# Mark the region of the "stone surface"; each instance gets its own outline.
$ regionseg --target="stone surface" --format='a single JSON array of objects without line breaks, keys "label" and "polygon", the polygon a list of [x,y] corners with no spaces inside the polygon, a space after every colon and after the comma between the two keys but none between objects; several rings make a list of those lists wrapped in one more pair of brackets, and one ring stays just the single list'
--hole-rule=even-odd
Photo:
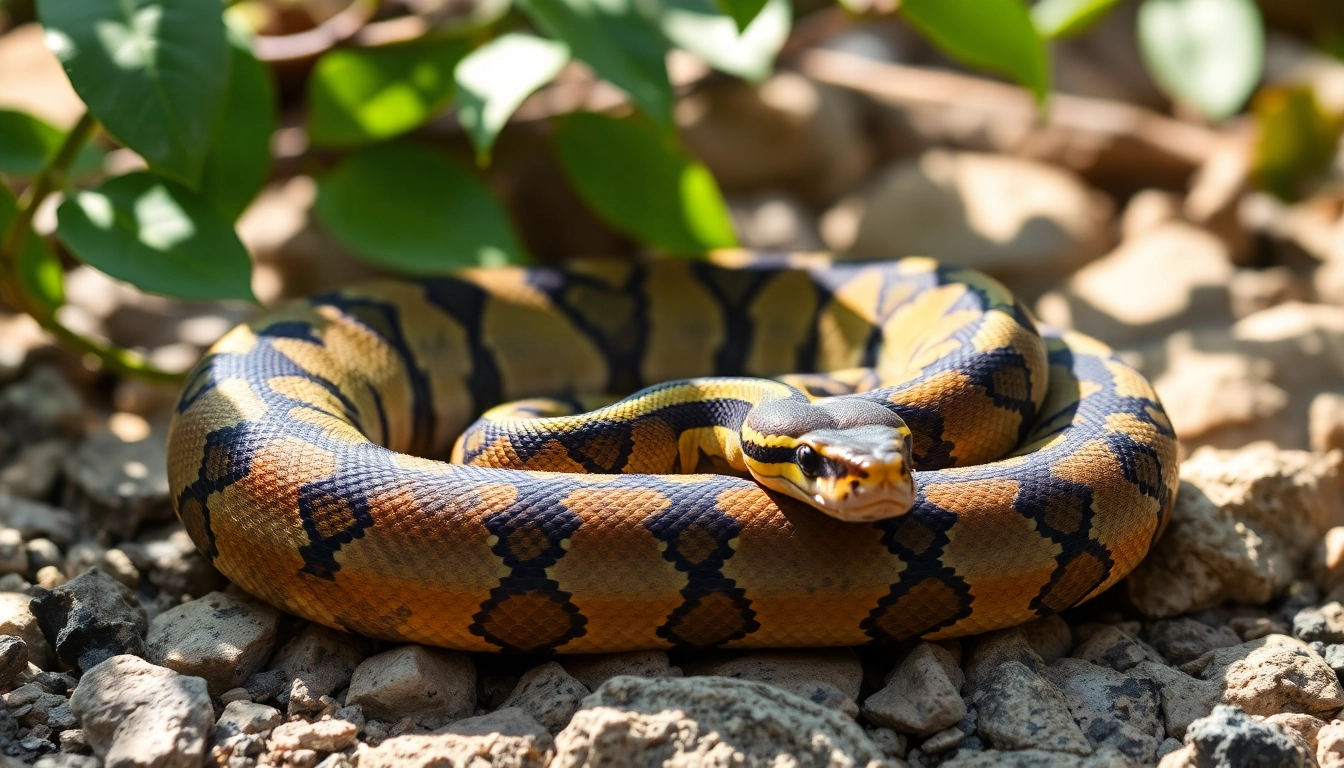
[{"label": "stone surface", "polygon": [[1324,452],[1336,449],[1344,449],[1344,395],[1333,392],[1320,392],[1312,398],[1308,411],[1308,437],[1309,445],[1312,450]]},{"label": "stone surface", "polygon": [[523,673],[514,689],[501,705],[501,708],[519,708],[545,727],[550,733],[555,734],[565,727],[590,691],[579,681],[567,673],[558,662],[548,662]]},{"label": "stone surface", "polygon": [[1155,622],[1148,632],[1149,643],[1168,661],[1178,665],[1195,659],[1214,648],[1226,647],[1240,644],[1241,638],[1229,626],[1214,627],[1191,618],[1182,617]]},{"label": "stone surface", "polygon": [[152,662],[185,674],[205,678],[213,697],[227,690],[238,687],[260,668],[270,656],[279,620],[279,610],[254,598],[213,592],[198,599],[177,606],[157,615],[150,624],[145,646],[147,658]]},{"label": "stone surface", "polygon": [[299,708],[313,706],[321,696],[329,695],[349,683],[354,670],[367,654],[368,642],[359,637],[315,624],[308,624],[300,633],[282,646],[270,663],[271,668],[281,670],[290,687],[278,695],[277,700],[287,706],[297,695]]},{"label": "stone surface", "polygon": [[269,734],[271,730],[283,722],[283,717],[279,711],[272,707],[247,701],[233,701],[226,704],[214,727],[212,740],[217,743],[239,735]]},{"label": "stone surface", "polygon": [[1321,606],[1301,610],[1294,616],[1292,632],[1294,636],[1306,642],[1320,642],[1331,644],[1344,642],[1344,607],[1337,601],[1331,601]]},{"label": "stone surface", "polygon": [[164,433],[156,431],[138,441],[127,441],[110,432],[95,433],[83,441],[77,450],[67,456],[64,470],[68,482],[62,506],[77,512],[88,527],[116,538],[130,538],[144,522],[169,519],[172,515],[168,497],[166,438]]},{"label": "stone surface", "polygon": [[1071,654],[1074,648],[1072,633],[1067,623],[1057,615],[1050,615],[1024,624],[1020,628],[1028,643],[1047,665]]},{"label": "stone surface", "polygon": [[1160,663],[1145,661],[1135,667],[1133,672],[1157,681],[1159,688],[1164,726],[1168,736],[1182,738],[1190,723],[1209,714],[1222,698],[1221,684],[1193,677],[1179,670]]},{"label": "stone surface", "polygon": [[1017,627],[988,633],[970,638],[969,647],[962,666],[966,680],[964,691],[975,692],[992,672],[1005,663],[1015,661],[1034,671],[1039,671],[1045,667],[1045,663],[1032,647],[1021,628]]},{"label": "stone surface", "polygon": [[455,722],[428,735],[404,735],[386,740],[376,747],[360,752],[359,768],[474,768],[488,766],[495,768],[545,768],[554,752],[554,741],[546,729],[520,709],[509,708]]},{"label": "stone surface", "polygon": [[0,526],[18,530],[25,539],[45,537],[59,544],[69,544],[75,539],[77,522],[76,517],[73,513],[41,502],[23,498],[0,491]]},{"label": "stone surface", "polygon": [[[1230,300],[1226,287],[1234,272],[1226,246],[1210,233],[1188,224],[1174,221],[1160,224],[1139,236],[1122,243],[1117,249],[1076,272],[1060,291],[1045,295],[1036,305],[1040,319],[1052,325],[1074,328],[1121,348],[1164,335],[1194,323],[1230,323],[1232,319]],[[1162,274],[1163,280],[1153,281],[1154,274]]]},{"label": "stone surface", "polygon": [[125,654],[143,656],[145,652],[144,639],[148,626],[145,612],[129,589],[97,568],[92,568],[54,590],[40,590],[32,600],[31,608],[49,645],[62,662],[77,669],[87,670],[109,658]]},{"label": "stone surface", "polygon": [[849,717],[764,684],[723,677],[702,677],[649,679],[619,677],[609,680],[584,701],[584,706],[556,738],[556,756],[550,768],[605,765],[644,766],[717,764],[751,766],[797,765],[835,768],[884,764],[885,755]]},{"label": "stone surface", "polygon": [[344,720],[331,719],[314,722],[299,720],[284,723],[276,726],[272,729],[269,739],[269,743],[272,749],[282,753],[303,750],[312,750],[316,752],[332,752],[346,749],[355,743],[359,728],[354,724]]},{"label": "stone surface", "polygon": [[1083,758],[1070,753],[1032,749],[1011,751],[992,749],[980,751],[959,750],[957,754],[947,761],[940,763],[941,768],[1135,768],[1136,764],[1121,754],[1108,748]]},{"label": "stone surface", "polygon": [[928,736],[957,724],[968,713],[960,692],[965,678],[955,659],[945,650],[931,643],[920,643],[899,665],[884,688],[868,697],[863,703],[862,712],[868,722],[918,736]]},{"label": "stone surface", "polygon": [[476,705],[476,669],[470,658],[464,653],[407,644],[364,660],[353,673],[346,703],[360,705],[368,716],[390,721],[408,717],[416,721],[423,721],[465,717],[471,715]]},{"label": "stone surface", "polygon": [[1110,625],[1101,625],[1085,640],[1076,647],[1073,653],[1074,657],[1122,672],[1131,669],[1144,660],[1149,660],[1164,664],[1167,662],[1154,652],[1147,651],[1140,642],[1128,634]]},{"label": "stone surface", "polygon": [[1241,645],[1213,650],[1181,668],[1188,673],[1221,686],[1223,703],[1238,706],[1250,714],[1266,716],[1284,712],[1293,712],[1316,715],[1332,714],[1344,705],[1344,692],[1333,669],[1304,642],[1284,635],[1270,635]]},{"label": "stone surface", "polygon": [[1321,728],[1317,733],[1317,748],[1315,754],[1321,768],[1344,768],[1344,722],[1334,721]]},{"label": "stone surface", "polygon": [[[1292,768],[1306,765],[1308,756],[1281,728],[1255,719],[1236,707],[1220,705],[1207,717],[1192,723],[1186,734],[1186,749],[1192,752],[1194,765],[1221,768],[1235,768],[1241,766],[1279,766],[1283,768]],[[1181,753],[1175,753],[1162,761],[1165,766],[1169,760],[1180,765],[1173,758]]]},{"label": "stone surface", "polygon": [[596,689],[607,680],[618,675],[626,675],[640,677],[680,677],[684,674],[680,668],[672,665],[666,653],[662,651],[638,651],[636,652],[582,656],[569,656],[559,659],[566,671],[591,691]]},{"label": "stone surface", "polygon": [[135,656],[121,655],[106,660],[86,671],[70,700],[70,708],[80,722],[88,742],[107,768],[198,768],[202,762],[214,717],[204,679],[179,675],[171,670],[153,665]]},{"label": "stone surface", "polygon": [[862,680],[862,666],[851,649],[814,649],[803,652],[791,651],[758,651],[724,661],[687,666],[687,673],[695,675],[712,675],[757,681],[772,685],[818,704],[837,709],[852,717],[857,716],[859,709],[856,702]]},{"label": "stone surface", "polygon": [[1341,508],[1339,472],[1341,455],[1279,450],[1270,444],[1258,443],[1237,451],[1199,450],[1181,464],[1182,482],[1167,531],[1127,580],[1130,598],[1138,609],[1153,618],[1168,617],[1213,606],[1225,600],[1261,605],[1286,587]]},{"label": "stone surface", "polygon": [[47,665],[51,656],[50,647],[36,618],[33,614],[30,607],[31,598],[24,594],[0,591],[0,634],[16,636],[27,645],[30,660],[41,667]]},{"label": "stone surface", "polygon": [[1344,526],[1337,526],[1329,529],[1318,543],[1312,554],[1311,571],[1314,582],[1325,592],[1329,592],[1344,584]]},{"label": "stone surface", "polygon": [[1090,744],[1073,719],[1063,693],[1055,686],[1021,662],[1008,661],[994,668],[976,688],[970,699],[979,711],[977,731],[993,747],[1003,749],[1042,749],[1085,756],[1093,752]]},{"label": "stone surface", "polygon": [[6,634],[0,634],[0,689],[8,688],[17,676],[27,669],[30,656],[27,643],[19,637]]},{"label": "stone surface", "polygon": [[935,255],[946,264],[976,268],[997,276],[1033,274],[1063,275],[1101,254],[1108,244],[1109,204],[1069,171],[1025,159],[932,149],[915,159],[900,162],[883,171],[864,191],[846,198],[823,215],[822,235],[830,249],[873,258],[922,254]]},{"label": "stone surface", "polygon": [[1043,676],[1060,690],[1076,723],[1095,750],[1110,747],[1141,764],[1154,764],[1157,759],[1157,750],[1165,734],[1161,709],[1160,688],[1157,682],[1147,677],[1119,672],[1078,659],[1063,658],[1043,671]]}]

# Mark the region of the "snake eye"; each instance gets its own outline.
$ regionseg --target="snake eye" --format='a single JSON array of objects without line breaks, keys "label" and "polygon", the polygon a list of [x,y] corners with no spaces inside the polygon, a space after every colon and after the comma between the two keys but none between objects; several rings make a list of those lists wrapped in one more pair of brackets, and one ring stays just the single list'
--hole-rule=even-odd
[{"label": "snake eye", "polygon": [[802,472],[809,477],[815,477],[818,473],[821,467],[822,457],[811,447],[807,445],[800,445],[796,450],[795,455],[795,459]]}]

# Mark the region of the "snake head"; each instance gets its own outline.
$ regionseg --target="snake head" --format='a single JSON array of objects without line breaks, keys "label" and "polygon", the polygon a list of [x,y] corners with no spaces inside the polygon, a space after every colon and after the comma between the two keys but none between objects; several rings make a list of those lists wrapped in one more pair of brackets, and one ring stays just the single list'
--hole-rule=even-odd
[{"label": "snake head", "polygon": [[[774,413],[773,451],[757,453],[763,460],[768,454],[770,461],[753,460],[748,450],[748,467],[758,484],[798,499],[828,515],[849,522],[869,522],[906,514],[916,502],[910,430],[899,417],[877,404],[838,400],[803,406],[809,413],[807,430],[794,429],[791,436],[780,426],[784,420]],[[793,418],[798,420],[805,410],[794,410]],[[758,439],[767,439],[757,430],[751,434]]]}]

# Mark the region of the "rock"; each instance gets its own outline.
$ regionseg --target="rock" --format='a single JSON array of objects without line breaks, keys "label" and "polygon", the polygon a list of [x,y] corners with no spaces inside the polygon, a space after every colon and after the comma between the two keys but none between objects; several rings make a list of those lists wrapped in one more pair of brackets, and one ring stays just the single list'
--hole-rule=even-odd
[{"label": "rock", "polygon": [[213,592],[198,599],[176,606],[156,616],[150,624],[146,644],[147,659],[184,674],[205,678],[213,697],[238,687],[260,668],[270,656],[275,639],[279,617],[278,609],[249,596],[235,596],[219,592]]},{"label": "rock", "polygon": [[29,539],[45,537],[59,544],[67,545],[73,541],[76,535],[77,520],[74,514],[66,510],[57,508],[41,502],[22,498],[0,491],[0,525],[18,530],[23,538]]},{"label": "rock", "polygon": [[959,691],[966,678],[950,653],[935,645],[925,642],[918,645],[897,668],[885,687],[867,698],[863,704],[863,715],[871,723],[918,736],[928,736],[957,724],[968,713]]},{"label": "rock", "polygon": [[1318,739],[1318,732],[1327,724],[1324,720],[1308,715],[1297,713],[1281,713],[1264,718],[1266,723],[1275,725],[1281,728],[1291,737],[1300,744],[1308,755],[1315,755]]},{"label": "rock", "polygon": [[608,681],[584,701],[584,706],[555,740],[556,756],[549,768],[570,768],[586,765],[658,766],[703,764],[757,766],[789,764],[834,768],[885,764],[883,754],[858,725],[843,714],[758,682],[718,677],[662,678],[617,677]]},{"label": "rock", "polygon": [[0,591],[0,634],[18,637],[27,645],[30,660],[39,666],[46,666],[51,658],[50,649],[36,618],[30,610],[30,598],[23,594]]},{"label": "rock", "polygon": [[1219,704],[1209,716],[1191,724],[1186,734],[1186,749],[1193,751],[1193,765],[1215,768],[1234,768],[1257,766],[1301,767],[1307,765],[1307,755],[1281,728],[1255,719],[1236,707]]},{"label": "rock", "polygon": [[1154,648],[1167,660],[1178,665],[1195,659],[1212,649],[1237,645],[1241,643],[1240,637],[1228,626],[1214,627],[1190,618],[1181,618],[1157,621],[1149,631],[1149,640]]},{"label": "rock", "polygon": [[128,442],[110,432],[98,432],[85,439],[75,451],[66,457],[64,470],[68,481],[62,506],[76,511],[86,527],[116,539],[129,539],[144,522],[171,519],[172,513],[169,498],[165,434],[155,431],[140,441]]},{"label": "rock", "polygon": [[1238,706],[1249,714],[1266,716],[1284,712],[1293,712],[1323,716],[1339,710],[1344,704],[1344,692],[1333,669],[1303,641],[1281,635],[1271,635],[1233,647],[1216,649],[1181,667],[1187,673],[1222,686],[1222,703]]},{"label": "rock", "polygon": [[312,750],[318,752],[332,752],[342,750],[354,745],[358,732],[358,727],[348,721],[332,719],[309,722],[298,720],[281,724],[274,727],[268,740],[272,750],[283,753],[304,750]]},{"label": "rock", "polygon": [[86,671],[70,700],[70,709],[79,720],[89,744],[107,768],[198,768],[202,763],[214,717],[204,679],[179,675],[171,670],[153,665],[135,656],[121,655],[106,660]]},{"label": "rock", "polygon": [[1253,640],[1271,634],[1287,634],[1290,630],[1284,625],[1267,617],[1235,617],[1229,620],[1228,626],[1237,633],[1243,642]]},{"label": "rock", "polygon": [[1207,716],[1221,700],[1222,690],[1219,684],[1197,678],[1163,664],[1144,660],[1131,671],[1134,675],[1150,678],[1158,683],[1164,726],[1168,736],[1182,739],[1189,724],[1200,718]]},{"label": "rock", "polygon": [[920,751],[926,755],[936,755],[941,754],[957,747],[965,741],[969,734],[957,727],[953,726],[940,731],[926,738],[920,745]]},{"label": "rock", "polygon": [[[11,462],[0,471],[0,495],[10,495],[24,499],[39,500],[49,498],[52,494],[61,471],[61,461],[71,448],[67,441],[56,439],[25,445]],[[4,513],[0,511],[0,522],[4,522]],[[74,515],[65,512],[73,522]]]},{"label": "rock", "polygon": [[1000,277],[1067,274],[1101,254],[1108,244],[1109,202],[1067,170],[1026,159],[932,149],[917,158],[898,163],[883,171],[864,191],[844,199],[824,214],[821,226],[823,238],[831,249],[864,257],[883,258],[920,254],[934,255],[945,264],[975,268]]},{"label": "rock", "polygon": [[1309,608],[1298,612],[1293,621],[1293,635],[1306,642],[1320,642],[1331,644],[1344,642],[1344,607],[1337,601],[1332,601],[1317,608]]},{"label": "rock", "polygon": [[[1123,242],[1114,251],[1078,270],[1061,289],[1042,296],[1036,307],[1041,320],[1051,325],[1074,328],[1114,346],[1123,347],[1163,336],[1198,323],[1232,323],[1231,304],[1226,286],[1235,272],[1226,246],[1210,233],[1186,223],[1172,221],[1161,224],[1136,238]],[[1153,281],[1155,273],[1163,275],[1162,281]]]},{"label": "rock", "polygon": [[1110,625],[1102,625],[1074,650],[1074,657],[1122,672],[1131,669],[1144,660],[1150,660],[1165,664],[1165,660],[1154,653],[1150,655],[1135,638]]},{"label": "rock", "polygon": [[1043,672],[1043,676],[1060,690],[1076,723],[1093,748],[1099,750],[1108,746],[1140,764],[1154,764],[1157,760],[1157,750],[1164,736],[1159,685],[1150,678],[1128,674],[1095,665],[1079,659],[1066,658],[1058,661]]},{"label": "rock", "polygon": [[6,634],[0,634],[0,689],[8,688],[17,676],[28,668],[29,661],[29,654],[28,645],[20,637]]},{"label": "rock", "polygon": [[259,702],[269,701],[286,689],[287,682],[285,672],[279,668],[253,674],[246,682],[244,686],[248,693],[251,700]]},{"label": "rock", "polygon": [[757,651],[725,661],[696,665],[687,668],[687,673],[695,675],[712,675],[751,680],[769,684],[819,704],[837,709],[852,717],[857,716],[859,710],[857,701],[862,681],[862,664],[849,648],[801,651]]},{"label": "rock", "polygon": [[225,583],[223,578],[208,560],[198,552],[190,538],[180,526],[173,525],[165,536],[144,538],[139,542],[143,547],[144,562],[142,567],[148,570],[148,581],[164,594],[174,597],[199,596],[219,588]]},{"label": "rock", "polygon": [[1149,233],[1164,223],[1181,220],[1181,198],[1174,193],[1157,189],[1144,189],[1132,195],[1122,211],[1119,224],[1122,242],[1131,241]]},{"label": "rock", "polygon": [[235,736],[260,734],[264,736],[283,722],[283,717],[277,709],[248,701],[234,701],[227,704],[215,725],[212,739],[216,744]]},{"label": "rock", "polygon": [[25,546],[29,561],[29,567],[33,572],[37,572],[46,567],[55,567],[59,569],[64,563],[64,555],[59,547],[49,539],[39,537],[26,541]]},{"label": "rock", "polygon": [[0,390],[0,423],[5,424],[7,433],[19,438],[21,444],[37,443],[57,437],[71,439],[77,438],[82,434],[84,426],[83,400],[64,375],[55,368],[48,365],[41,365],[36,367],[21,380]]},{"label": "rock", "polygon": [[620,675],[652,678],[657,677],[680,677],[684,674],[679,667],[672,666],[666,653],[662,651],[639,651],[634,652],[585,656],[567,656],[560,660],[566,671],[591,691],[596,689],[608,679]]},{"label": "rock", "polygon": [[1344,768],[1344,722],[1334,721],[1321,728],[1317,733],[1317,743],[1316,756],[1321,768]]},{"label": "rock", "polygon": [[974,691],[971,701],[979,711],[977,725],[978,733],[996,749],[1042,749],[1079,755],[1091,754],[1092,748],[1074,721],[1061,691],[1026,665],[1016,661],[1007,661],[990,672]]},{"label": "rock", "polygon": [[500,708],[519,708],[547,728],[554,735],[564,728],[589,692],[583,684],[571,676],[557,662],[548,662],[523,673],[514,689],[502,704]]},{"label": "rock", "polygon": [[1312,450],[1322,452],[1338,449],[1344,449],[1344,395],[1332,392],[1321,392],[1313,397],[1308,410],[1308,422],[1309,444]]},{"label": "rock", "polygon": [[95,568],[84,572],[66,584],[53,590],[40,590],[31,603],[31,610],[36,617],[46,639],[58,658],[67,665],[85,671],[111,657],[127,654],[143,657],[145,651],[143,637],[148,627],[146,615],[131,591],[99,569]]},{"label": "rock", "polygon": [[747,197],[735,197],[728,200],[730,212],[742,247],[756,249],[806,251],[820,251],[824,249],[813,213],[792,196],[782,192],[767,192]]},{"label": "rock", "polygon": [[1323,592],[1329,592],[1344,584],[1344,526],[1335,526],[1327,531],[1313,552],[1311,564],[1312,579]]},{"label": "rock", "polygon": [[376,747],[359,752],[359,768],[446,768],[450,766],[492,766],[496,768],[545,768],[553,755],[554,742],[547,730],[520,709],[510,708],[458,721],[429,735],[404,735],[386,740]]},{"label": "rock", "polygon": [[470,658],[464,653],[408,644],[374,656],[359,664],[351,679],[347,703],[360,705],[370,717],[391,721],[407,717],[419,722],[449,718],[461,718],[471,715],[476,705],[476,669]]},{"label": "rock", "polygon": [[281,692],[276,698],[281,704],[288,705],[297,692],[304,706],[348,684],[355,669],[367,654],[367,640],[315,624],[308,624],[301,633],[286,643],[276,654],[271,663],[271,668],[282,670],[286,680],[291,683],[289,690]]},{"label": "rock", "polygon": [[1284,303],[1309,301],[1315,298],[1308,282],[1287,265],[1262,269],[1242,269],[1235,272],[1227,287],[1233,316],[1239,319]]},{"label": "rock", "polygon": [[1057,615],[1049,615],[1024,624],[1020,628],[1029,644],[1047,665],[1069,655],[1074,647],[1072,635],[1069,627],[1065,621]]},{"label": "rock", "polygon": [[974,693],[989,675],[1000,666],[1011,661],[1019,662],[1032,671],[1041,671],[1046,665],[1027,640],[1025,634],[1020,627],[987,633],[973,638],[963,666],[966,682],[964,689]]},{"label": "rock", "polygon": [[908,737],[889,728],[874,727],[866,729],[867,736],[890,758],[902,759],[907,755]]},{"label": "rock", "polygon": [[867,172],[873,151],[863,132],[863,102],[847,90],[821,85],[792,72],[779,72],[758,87],[728,79],[699,88],[677,104],[677,120],[682,137],[691,153],[706,164],[720,185],[729,191],[782,188],[813,204],[828,202],[854,185]]},{"label": "rock", "polygon": [[1281,450],[1261,442],[1237,451],[1199,450],[1181,464],[1182,482],[1167,531],[1126,581],[1132,603],[1146,615],[1159,619],[1213,606],[1225,600],[1261,605],[1286,587],[1342,506],[1339,485],[1341,454],[1320,454]]},{"label": "rock", "polygon": [[22,535],[18,530],[10,528],[0,528],[0,574],[6,574],[10,573],[22,575],[29,571],[29,560]]}]

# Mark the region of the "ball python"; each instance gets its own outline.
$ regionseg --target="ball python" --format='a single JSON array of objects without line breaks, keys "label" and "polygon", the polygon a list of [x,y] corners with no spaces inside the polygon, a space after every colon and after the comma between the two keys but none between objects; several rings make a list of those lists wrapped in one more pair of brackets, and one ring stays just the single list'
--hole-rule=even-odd
[{"label": "ball python", "polygon": [[[1015,625],[1077,605],[1111,587],[1138,563],[1167,524],[1177,485],[1177,442],[1150,383],[1100,343],[1077,333],[1042,329],[1005,287],[985,275],[919,258],[877,263],[834,263],[825,256],[728,252],[703,262],[579,261],[559,267],[476,269],[418,281],[377,280],[268,311],[225,334],[190,374],[169,432],[169,481],[176,513],[202,553],[240,587],[302,618],[372,637],[476,651],[583,653],[685,647],[835,646],[956,637]],[[732,447],[799,470],[798,433],[746,415],[764,392],[843,420],[852,409],[895,414],[878,422],[902,433],[894,448],[911,464],[888,479],[894,488],[913,467],[914,490],[900,514],[855,507],[851,522],[820,512],[797,495],[730,471],[704,473]],[[622,395],[653,387],[588,419],[568,414],[592,396]],[[528,431],[528,415],[548,428]]]}]

